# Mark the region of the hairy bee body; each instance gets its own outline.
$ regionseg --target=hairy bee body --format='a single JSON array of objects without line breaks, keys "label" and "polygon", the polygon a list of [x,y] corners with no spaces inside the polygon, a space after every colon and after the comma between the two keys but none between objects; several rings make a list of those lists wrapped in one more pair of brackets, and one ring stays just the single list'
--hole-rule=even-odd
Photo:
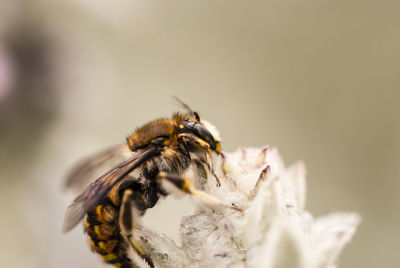
[{"label": "hairy bee body", "polygon": [[92,250],[93,251],[101,255],[106,262],[122,268],[128,268],[132,267],[131,261],[128,257],[128,253],[129,245],[123,238],[121,234],[117,218],[119,208],[111,204],[110,200],[106,200],[103,204],[99,205],[94,209],[91,209],[87,214],[84,220],[85,226],[85,231],[88,236],[88,240]]},{"label": "hairy bee body", "polygon": [[119,216],[123,190],[130,189],[136,193],[134,199],[135,207],[140,214],[144,214],[147,209],[153,207],[159,199],[160,195],[166,195],[166,193],[160,188],[156,182],[156,176],[160,171],[179,174],[189,167],[190,162],[190,158],[189,154],[185,152],[183,148],[179,149],[170,149],[165,151],[160,155],[152,159],[145,163],[139,172],[135,172],[136,177],[131,177],[123,183],[118,184],[114,186],[106,197],[94,208],[88,211],[84,221],[85,225],[84,227],[88,237],[92,250],[101,255],[106,262],[122,268],[128,268],[132,267],[132,262],[128,256],[129,246],[121,234],[121,230],[119,226]]},{"label": "hairy bee body", "polygon": [[[213,130],[211,134],[207,128],[209,123],[201,121],[197,113],[183,114],[176,114],[170,119],[161,119],[153,121],[137,129],[132,135],[127,138],[127,146],[132,154],[132,157],[109,170],[92,183],[76,198],[67,211],[64,227],[64,231],[70,231],[84,216],[84,226],[92,250],[101,255],[104,261],[117,267],[127,268],[136,267],[129,253],[132,247],[151,267],[155,267],[151,259],[133,238],[133,231],[135,226],[134,217],[131,210],[137,211],[139,215],[143,215],[147,209],[151,208],[156,204],[160,197],[168,194],[162,186],[161,181],[166,180],[182,191],[191,194],[197,194],[191,188],[189,182],[180,176],[196,161],[196,165],[208,165],[206,157],[211,151],[220,152],[218,133]],[[70,175],[69,181],[78,180],[91,169],[95,168],[103,162],[91,164],[96,157],[88,160]]]}]

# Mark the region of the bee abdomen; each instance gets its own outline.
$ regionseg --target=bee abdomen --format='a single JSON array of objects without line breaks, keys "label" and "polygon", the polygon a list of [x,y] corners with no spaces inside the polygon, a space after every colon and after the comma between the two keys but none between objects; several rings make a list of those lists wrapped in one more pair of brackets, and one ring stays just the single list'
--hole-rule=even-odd
[{"label": "bee abdomen", "polygon": [[128,256],[128,245],[120,233],[120,229],[118,223],[118,214],[119,210],[110,204],[100,205],[89,211],[85,219],[85,230],[88,235],[88,238],[91,249],[102,257],[104,261],[117,267],[122,268],[132,268],[133,266],[131,261]]}]

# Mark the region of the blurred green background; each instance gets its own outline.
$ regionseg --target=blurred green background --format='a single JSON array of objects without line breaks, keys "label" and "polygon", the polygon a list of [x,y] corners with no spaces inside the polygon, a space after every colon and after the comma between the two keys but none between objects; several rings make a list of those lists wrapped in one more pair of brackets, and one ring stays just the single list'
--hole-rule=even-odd
[{"label": "blurred green background", "polygon": [[[308,168],[308,209],[317,216],[336,211],[358,211],[364,219],[352,242],[345,249],[339,261],[339,267],[399,267],[400,209],[400,107],[400,1],[336,0],[211,1],[61,0],[56,1],[0,0],[0,188],[1,230],[0,259],[2,267],[104,267],[90,251],[80,228],[67,235],[61,235],[63,214],[73,195],[62,190],[62,179],[69,167],[83,156],[120,142],[139,125],[161,116],[170,116],[177,108],[170,97],[176,94],[218,127],[223,137],[223,150],[232,151],[241,146],[262,146],[266,144],[279,147],[287,165],[303,158]],[[145,217],[145,224],[177,237],[180,215],[190,212],[190,202],[165,200]]]}]

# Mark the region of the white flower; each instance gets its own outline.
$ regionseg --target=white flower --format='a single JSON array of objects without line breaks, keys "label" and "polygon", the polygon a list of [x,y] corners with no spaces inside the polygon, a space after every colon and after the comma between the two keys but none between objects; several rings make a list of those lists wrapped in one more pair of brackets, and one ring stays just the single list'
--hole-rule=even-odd
[{"label": "white flower", "polygon": [[141,227],[138,233],[138,237],[152,257],[157,267],[251,267],[284,268],[333,268],[340,252],[344,246],[351,239],[360,220],[356,213],[335,213],[315,220],[305,209],[305,166],[301,161],[286,169],[277,149],[265,147],[260,149],[252,148],[240,149],[217,159],[214,169],[221,182],[221,186],[217,187],[214,178],[209,175],[207,180],[203,170],[194,171],[190,174],[194,179],[196,188],[204,191],[228,205],[241,207],[242,212],[227,208],[214,209],[197,200],[194,214],[183,218],[180,229],[182,243],[179,247],[175,242],[164,235]]}]

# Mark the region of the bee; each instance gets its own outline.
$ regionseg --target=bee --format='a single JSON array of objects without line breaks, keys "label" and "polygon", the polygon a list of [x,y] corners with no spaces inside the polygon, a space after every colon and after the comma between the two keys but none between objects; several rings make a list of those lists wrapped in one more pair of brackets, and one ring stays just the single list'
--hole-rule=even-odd
[{"label": "bee", "polygon": [[[164,118],[152,121],[139,128],[128,137],[124,145],[111,148],[88,158],[84,160],[70,172],[66,182],[68,188],[81,188],[83,184],[90,182],[73,201],[66,211],[63,228],[63,232],[68,232],[83,220],[91,249],[102,257],[104,261],[117,267],[124,268],[138,267],[134,260],[127,255],[132,248],[150,267],[154,267],[154,262],[134,237],[134,232],[138,216],[143,215],[147,209],[152,208],[158,201],[160,197],[168,195],[165,184],[172,186],[184,193],[196,196],[208,204],[219,205],[219,201],[211,196],[194,188],[190,179],[183,174],[190,168],[199,167],[212,172],[218,186],[221,184],[212,167],[212,153],[221,154],[221,141],[219,133],[214,126],[201,118],[197,112],[193,112],[187,105],[180,102],[188,111],[184,113],[176,113],[170,118]],[[115,164],[93,180],[93,173],[111,164]]]}]

